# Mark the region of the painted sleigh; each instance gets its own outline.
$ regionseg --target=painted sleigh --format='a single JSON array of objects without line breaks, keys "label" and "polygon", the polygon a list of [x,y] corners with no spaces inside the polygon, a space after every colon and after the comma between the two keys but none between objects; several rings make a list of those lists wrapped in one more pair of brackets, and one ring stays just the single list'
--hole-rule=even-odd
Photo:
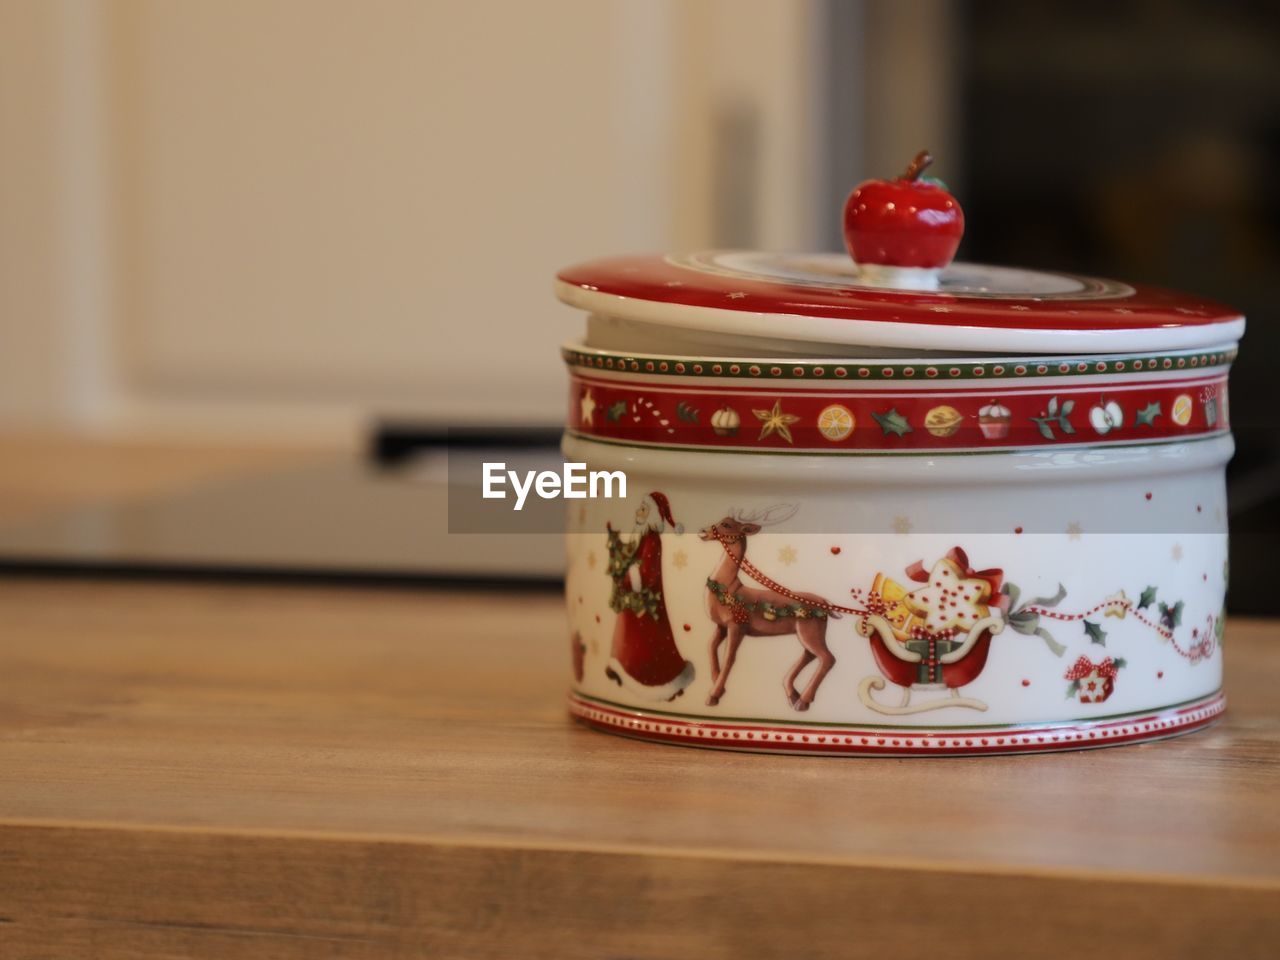
[{"label": "painted sleigh", "polygon": [[[856,623],[859,634],[867,639],[882,677],[868,676],[861,681],[857,694],[866,706],[881,713],[902,715],[957,705],[985,711],[985,702],[961,696],[960,689],[977,678],[987,663],[992,637],[1002,631],[1007,621],[1008,596],[1002,592],[1003,570],[993,568],[975,572],[962,548],[955,547],[928,571],[919,562],[906,569],[907,576],[919,586],[911,591],[880,573],[863,600],[868,612]],[[893,706],[876,700],[872,692],[883,690],[888,680],[902,689],[901,702]],[[911,703],[912,692],[948,690],[948,696]]]}]

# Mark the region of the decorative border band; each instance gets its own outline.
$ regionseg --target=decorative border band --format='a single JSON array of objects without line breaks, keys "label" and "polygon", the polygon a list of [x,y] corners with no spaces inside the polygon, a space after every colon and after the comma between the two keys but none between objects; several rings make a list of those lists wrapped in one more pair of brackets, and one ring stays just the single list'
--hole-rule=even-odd
[{"label": "decorative border band", "polygon": [[571,379],[567,426],[574,434],[613,443],[723,450],[811,451],[820,453],[977,452],[1073,445],[1129,445],[1204,438],[1230,430],[1226,371],[1220,368],[1208,376],[1154,379],[1145,382],[1031,385],[984,391],[973,385],[949,385],[941,389],[860,389],[854,384],[809,390],[770,390],[768,386],[702,385],[610,379],[576,373]]},{"label": "decorative border band", "polygon": [[729,750],[792,754],[824,754],[858,756],[980,755],[1047,752],[1086,749],[1167,738],[1200,729],[1214,721],[1225,711],[1225,699],[1221,691],[1184,705],[1095,721],[983,728],[974,731],[893,729],[752,722],[705,721],[644,712],[570,693],[569,714],[595,728],[640,739]]},{"label": "decorative border band", "polygon": [[876,381],[895,380],[1018,380],[1190,370],[1225,366],[1235,361],[1237,348],[1137,356],[1030,357],[974,361],[946,361],[930,362],[769,360],[684,358],[667,356],[600,352],[565,346],[561,350],[565,364],[574,368],[675,377],[742,380]]}]

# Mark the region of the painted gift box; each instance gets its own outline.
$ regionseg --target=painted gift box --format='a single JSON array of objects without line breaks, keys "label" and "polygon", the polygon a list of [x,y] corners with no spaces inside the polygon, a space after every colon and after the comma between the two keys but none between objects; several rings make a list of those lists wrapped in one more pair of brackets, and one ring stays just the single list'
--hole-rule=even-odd
[{"label": "painted gift box", "polygon": [[1232,452],[1226,377],[1245,323],[1236,311],[1197,297],[1108,280],[951,262],[964,217],[943,187],[919,179],[918,160],[902,179],[862,184],[845,205],[849,255],[727,251],[600,260],[564,269],[556,280],[560,299],[587,312],[587,335],[562,349],[571,376],[565,458],[628,476],[626,500],[587,500],[569,511],[567,596],[574,667],[570,712],[594,727],[668,743],[790,753],[927,755],[1049,751],[1155,739],[1196,729],[1220,715],[1223,611],[1227,577],[1224,467]]}]

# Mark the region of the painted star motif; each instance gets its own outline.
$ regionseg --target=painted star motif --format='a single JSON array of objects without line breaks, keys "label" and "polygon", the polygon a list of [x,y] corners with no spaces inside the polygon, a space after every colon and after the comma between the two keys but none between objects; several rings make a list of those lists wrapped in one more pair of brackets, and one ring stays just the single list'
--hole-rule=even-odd
[{"label": "painted star motif", "polygon": [[763,423],[758,439],[764,439],[776,433],[782,437],[789,443],[794,443],[793,438],[788,426],[800,420],[798,416],[784,413],[781,409],[780,400],[776,400],[771,410],[764,410],[754,409],[753,414]]},{"label": "painted star motif", "polygon": [[909,517],[902,515],[898,515],[893,518],[892,523],[892,528],[895,533],[904,535],[910,533],[913,528],[913,524]]},{"label": "painted star motif", "polygon": [[1116,593],[1105,598],[1106,607],[1104,616],[1124,620],[1129,606],[1129,601],[1124,590],[1122,589]]},{"label": "painted star motif", "polygon": [[1171,557],[1176,562],[1180,562],[1183,557],[1183,547],[1179,544],[1174,544],[1171,550]]},{"label": "painted star motif", "polygon": [[928,584],[909,593],[906,599],[908,606],[916,613],[924,618],[924,627],[931,632],[939,632],[952,628],[967,630],[989,613],[986,601],[991,593],[988,581],[976,578],[965,579],[962,571],[952,560],[945,558],[936,563],[930,572]]},{"label": "painted star motif", "polygon": [[581,411],[581,423],[584,425],[592,425],[594,413],[597,404],[592,394],[591,388],[587,388],[582,395],[580,403]]},{"label": "painted star motif", "polygon": [[1073,521],[1067,525],[1066,532],[1069,540],[1076,541],[1080,540],[1083,532],[1082,526],[1077,522]]},{"label": "painted star motif", "polygon": [[736,291],[735,292],[731,292],[726,295],[728,299],[735,299],[735,300],[744,298],[748,295],[744,292]]},{"label": "painted star motif", "polygon": [[780,548],[778,556],[779,562],[787,566],[793,565],[797,558],[797,553],[795,549],[789,545]]},{"label": "painted star motif", "polygon": [[589,551],[586,560],[587,565],[590,570],[594,570],[596,565],[596,556],[594,551]]},{"label": "painted star motif", "polygon": [[678,569],[683,569],[687,566],[688,560],[686,552],[682,549],[676,551],[673,556],[673,565]]}]

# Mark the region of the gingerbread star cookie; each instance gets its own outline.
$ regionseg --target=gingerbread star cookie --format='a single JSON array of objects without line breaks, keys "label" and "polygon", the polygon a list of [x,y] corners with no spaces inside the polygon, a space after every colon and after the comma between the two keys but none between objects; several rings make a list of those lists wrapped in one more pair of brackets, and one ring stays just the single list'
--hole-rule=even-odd
[{"label": "gingerbread star cookie", "polygon": [[965,572],[952,560],[945,558],[938,561],[931,570],[926,584],[908,594],[906,601],[911,608],[923,621],[924,628],[932,633],[940,633],[949,629],[967,631],[979,621],[989,615],[988,601],[990,594],[990,585],[986,580],[965,577]]}]

